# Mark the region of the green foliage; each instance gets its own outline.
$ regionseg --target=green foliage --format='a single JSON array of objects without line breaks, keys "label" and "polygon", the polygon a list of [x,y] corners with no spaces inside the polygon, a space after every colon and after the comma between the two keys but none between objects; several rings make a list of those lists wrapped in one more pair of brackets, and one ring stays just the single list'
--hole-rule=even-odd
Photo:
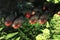
[{"label": "green foliage", "polygon": [[0,31],[4,30],[3,29],[3,27],[0,27]]},{"label": "green foliage", "polygon": [[54,34],[53,36],[54,40],[60,40],[60,35],[58,35]]},{"label": "green foliage", "polygon": [[47,0],[47,2],[51,2],[56,4],[59,3],[60,3],[60,0]]},{"label": "green foliage", "polygon": [[20,37],[17,37],[16,40],[20,40]]},{"label": "green foliage", "polygon": [[[0,26],[0,40],[46,40],[54,38],[52,39],[55,40],[60,40],[60,16],[58,14],[54,14],[54,15],[51,19],[51,20],[46,22],[46,23],[42,25],[38,23],[38,22],[34,24],[30,24],[29,21],[29,19],[25,18],[25,21],[19,29],[14,29],[10,26],[11,27],[7,27],[3,24],[4,22],[4,18],[2,18],[1,22],[2,20],[2,24]],[[18,3],[18,5],[17,5],[19,9],[21,9],[23,5],[24,6],[27,8],[24,8],[24,12],[28,10],[29,8],[30,7],[32,6],[32,3],[28,2],[29,3],[24,2],[22,3]],[[60,0],[46,0],[49,2],[56,3],[54,4],[60,3]],[[28,5],[29,7],[27,7]],[[21,10],[19,10],[19,11],[20,11]],[[10,29],[9,30],[9,28],[10,28]]]},{"label": "green foliage", "polygon": [[5,35],[1,35],[3,36],[0,36],[0,40],[5,38]]},{"label": "green foliage", "polygon": [[49,22],[46,22],[46,27],[49,28],[50,26]]},{"label": "green foliage", "polygon": [[46,38],[42,35],[44,34],[40,34],[36,36],[36,40],[46,40]]},{"label": "green foliage", "polygon": [[50,31],[48,29],[44,29],[42,34],[40,34],[36,36],[36,40],[48,40],[46,39],[50,38]]},{"label": "green foliage", "polygon": [[19,33],[17,32],[15,33],[10,33],[6,35],[5,39],[7,39],[11,38]]},{"label": "green foliage", "polygon": [[54,29],[55,33],[60,33],[60,16],[56,14],[52,17],[54,18],[51,20],[51,25],[55,30]]},{"label": "green foliage", "polygon": [[[60,34],[60,16],[56,14],[53,16],[53,18],[51,19],[50,23],[48,20],[45,24],[41,25],[38,22],[36,24],[33,24],[33,25],[28,23],[28,19],[26,19],[27,21],[23,23],[23,25],[18,29],[9,30],[11,32],[7,33],[9,31],[7,30],[7,32],[6,31],[2,31],[8,27],[5,27],[4,25],[0,25],[0,31],[1,33],[0,33],[0,40],[2,39],[4,39],[4,40],[48,40],[48,39],[52,39],[53,38],[54,40],[59,40],[60,39],[60,35],[59,35]],[[15,32],[13,30],[16,30]],[[53,37],[51,38],[51,37]],[[52,35],[52,36],[51,36]]]}]

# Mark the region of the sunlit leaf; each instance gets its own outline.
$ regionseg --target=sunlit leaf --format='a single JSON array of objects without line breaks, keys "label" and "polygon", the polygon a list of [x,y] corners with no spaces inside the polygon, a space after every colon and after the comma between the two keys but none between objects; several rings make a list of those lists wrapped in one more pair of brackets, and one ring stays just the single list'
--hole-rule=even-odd
[{"label": "sunlit leaf", "polygon": [[3,27],[0,27],[0,31],[4,30],[3,29]]},{"label": "sunlit leaf", "polygon": [[48,21],[46,24],[47,29],[49,26],[50,28],[50,25]]},{"label": "sunlit leaf", "polygon": [[20,40],[20,37],[19,37],[17,38],[16,39],[16,40]]},{"label": "sunlit leaf", "polygon": [[19,33],[17,32],[15,33],[11,33],[7,34],[5,39],[7,39],[11,38]]},{"label": "sunlit leaf", "polygon": [[60,35],[55,35],[54,33],[53,38],[56,39],[60,40]]},{"label": "sunlit leaf", "polygon": [[36,40],[47,40],[47,38],[42,34],[40,34],[36,36]]},{"label": "sunlit leaf", "polygon": [[59,3],[59,1],[58,0],[54,0],[54,3]]},{"label": "sunlit leaf", "polygon": [[5,35],[4,35],[0,37],[0,40],[5,38]]}]

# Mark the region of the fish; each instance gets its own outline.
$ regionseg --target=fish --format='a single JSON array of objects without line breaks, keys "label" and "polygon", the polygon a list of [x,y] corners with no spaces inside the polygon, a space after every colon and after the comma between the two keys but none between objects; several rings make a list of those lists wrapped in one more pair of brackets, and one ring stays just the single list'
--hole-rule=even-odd
[{"label": "fish", "polygon": [[14,10],[17,9],[17,1],[15,0],[0,0],[0,9],[2,12],[1,14],[0,12],[1,18],[3,18],[1,17],[5,18],[11,14],[10,12],[12,11],[16,11]]},{"label": "fish", "polygon": [[41,24],[42,24],[46,23],[47,19],[46,20],[47,16],[46,15],[42,15],[39,19],[39,21],[37,21]]},{"label": "fish", "polygon": [[14,20],[14,19],[18,16],[13,13],[11,14],[10,15],[6,17],[5,22],[4,21],[5,26],[11,26]]},{"label": "fish", "polygon": [[29,23],[31,24],[35,24],[38,20],[39,16],[35,15],[33,16],[29,19]]},{"label": "fish", "polygon": [[26,12],[25,17],[29,19],[31,17],[31,13],[30,12]]},{"label": "fish", "polygon": [[29,19],[31,16],[31,10],[23,10],[22,13],[25,17]]},{"label": "fish", "polygon": [[12,27],[15,29],[19,28],[24,22],[24,18],[22,16],[18,18],[13,22]]},{"label": "fish", "polygon": [[45,24],[48,20],[48,18],[49,20],[51,16],[52,18],[52,13],[51,12],[47,10],[48,11],[45,11],[43,15],[40,16],[38,22],[41,24]]}]

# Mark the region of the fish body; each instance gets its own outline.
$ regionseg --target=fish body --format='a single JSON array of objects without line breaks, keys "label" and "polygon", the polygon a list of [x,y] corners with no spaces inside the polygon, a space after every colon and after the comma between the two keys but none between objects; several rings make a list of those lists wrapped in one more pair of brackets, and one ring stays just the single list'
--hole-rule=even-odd
[{"label": "fish body", "polygon": [[15,15],[11,14],[10,15],[6,17],[5,22],[6,27],[7,26],[11,26],[13,22],[16,17]]},{"label": "fish body", "polygon": [[12,27],[15,29],[19,28],[23,23],[24,22],[24,18],[22,17],[17,18],[14,22],[13,21]]}]

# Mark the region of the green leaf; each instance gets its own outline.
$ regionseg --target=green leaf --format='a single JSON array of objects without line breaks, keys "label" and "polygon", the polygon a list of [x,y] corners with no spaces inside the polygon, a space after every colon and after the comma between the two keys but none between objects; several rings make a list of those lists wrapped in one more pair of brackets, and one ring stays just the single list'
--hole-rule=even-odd
[{"label": "green leaf", "polygon": [[47,2],[50,2],[52,0],[47,0]]},{"label": "green leaf", "polygon": [[15,38],[10,39],[13,40],[15,40]]},{"label": "green leaf", "polygon": [[54,3],[59,3],[59,1],[58,0],[54,0]]},{"label": "green leaf", "polygon": [[14,33],[11,33],[7,34],[6,38],[4,39],[8,39],[13,37],[14,36],[18,34],[18,32]]},{"label": "green leaf", "polygon": [[47,2],[51,2],[55,4],[59,3],[60,1],[60,0],[46,0]]},{"label": "green leaf", "polygon": [[51,18],[50,25],[57,29],[58,28],[60,28],[60,16],[56,14],[55,13],[52,20]]},{"label": "green leaf", "polygon": [[42,35],[44,34],[40,34],[36,36],[36,40],[46,40],[46,38]]},{"label": "green leaf", "polygon": [[2,18],[2,23],[4,23],[4,18]]},{"label": "green leaf", "polygon": [[50,30],[46,28],[46,29],[43,30],[43,34],[48,35],[50,34]]},{"label": "green leaf", "polygon": [[0,31],[4,30],[3,29],[3,27],[0,27]]},{"label": "green leaf", "polygon": [[5,38],[5,35],[4,35],[0,37],[0,40]]},{"label": "green leaf", "polygon": [[40,26],[38,22],[37,24],[36,22],[35,27],[39,27]]},{"label": "green leaf", "polygon": [[47,28],[50,27],[49,23],[47,21],[46,26]]},{"label": "green leaf", "polygon": [[60,35],[55,35],[54,33],[53,38],[56,39],[60,40]]},{"label": "green leaf", "polygon": [[19,37],[17,38],[16,39],[16,40],[20,40],[20,37]]}]

